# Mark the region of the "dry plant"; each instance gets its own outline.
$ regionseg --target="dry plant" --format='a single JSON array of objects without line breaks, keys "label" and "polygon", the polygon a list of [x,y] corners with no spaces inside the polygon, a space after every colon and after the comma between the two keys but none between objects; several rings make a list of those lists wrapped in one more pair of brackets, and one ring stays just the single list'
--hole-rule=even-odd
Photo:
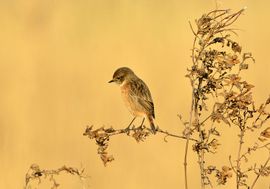
[{"label": "dry plant", "polygon": [[[243,14],[244,8],[240,11],[233,13],[229,10],[215,10],[211,11],[195,21],[195,27],[190,24],[194,37],[192,52],[192,65],[187,71],[186,77],[189,78],[192,89],[192,97],[189,122],[182,121],[182,116],[178,116],[184,127],[182,134],[175,134],[157,128],[157,134],[165,134],[164,141],[168,136],[186,140],[184,160],[185,188],[188,189],[188,179],[187,168],[189,143],[192,142],[192,148],[198,158],[201,182],[201,188],[209,187],[213,188],[216,185],[225,185],[229,179],[235,175],[236,180],[236,188],[244,187],[253,189],[256,183],[260,177],[265,177],[270,175],[270,166],[268,165],[270,158],[270,127],[265,128],[265,123],[270,117],[266,109],[270,102],[270,97],[261,105],[257,107],[254,102],[252,90],[254,86],[250,84],[241,77],[241,73],[250,67],[250,62],[256,62],[250,53],[242,53],[242,47],[237,41],[232,38],[237,34],[235,29],[231,28],[232,24]],[[109,141],[111,137],[122,134],[132,137],[138,142],[143,142],[148,136],[152,135],[149,129],[144,126],[138,127],[134,126],[128,129],[100,128],[94,130],[92,126],[86,128],[84,135],[95,140],[98,147],[98,153],[105,166],[110,162],[114,160],[113,156],[108,154]],[[214,156],[221,145],[220,140],[222,129],[226,124],[232,129],[236,127],[239,133],[232,133],[232,136],[239,137],[238,153],[228,157],[228,165],[225,165],[220,168],[207,162],[205,157],[210,155]],[[259,150],[267,150],[269,153],[267,161],[254,163],[245,171],[243,164],[248,163],[248,159],[250,155],[260,155]],[[254,137],[258,139],[252,147],[243,147],[246,134],[252,132]],[[262,134],[257,136],[258,131]]]},{"label": "dry plant", "polygon": [[[236,188],[243,186],[249,188],[253,188],[260,176],[269,176],[269,166],[267,166],[270,157],[270,153],[265,163],[259,162],[261,168],[257,168],[255,165],[247,170],[243,170],[241,164],[243,160],[248,161],[247,155],[260,149],[270,150],[269,135],[269,127],[261,132],[261,136],[253,136],[258,139],[253,147],[248,147],[246,152],[244,152],[243,145],[245,136],[247,132],[253,132],[264,128],[264,123],[270,118],[270,114],[265,110],[270,102],[270,96],[262,105],[257,108],[254,102],[252,92],[253,86],[240,77],[241,72],[249,68],[249,60],[255,61],[250,53],[242,53],[242,48],[238,42],[232,39],[232,35],[237,35],[235,30],[230,27],[238,18],[243,12],[244,8],[236,13],[232,13],[228,10],[215,10],[203,15],[200,19],[196,20],[196,30],[190,25],[193,33],[195,37],[192,52],[192,65],[188,72],[187,77],[190,79],[192,88],[192,104],[191,117],[193,117],[189,124],[190,135],[199,139],[193,145],[193,150],[197,153],[201,176],[201,188],[205,188],[206,185],[214,186],[209,177],[214,171],[216,174],[218,184],[225,184],[228,178],[232,177],[232,171],[236,176]],[[205,154],[214,154],[217,150],[219,146],[220,129],[216,126],[221,122],[231,127],[237,127],[239,131],[239,143],[238,152],[233,161],[230,155],[230,166],[223,166],[222,170],[216,171],[215,165],[207,165],[205,158]],[[257,177],[253,182],[249,180],[248,174],[253,172]]]},{"label": "dry plant", "polygon": [[87,178],[84,175],[84,169],[80,170],[79,170],[76,168],[63,166],[57,169],[53,170],[40,169],[39,165],[35,164],[32,164],[26,174],[25,179],[25,189],[31,189],[32,187],[33,182],[36,181],[39,183],[37,184],[41,184],[42,180],[47,179],[52,183],[51,189],[55,189],[59,187],[60,185],[55,178],[55,176],[57,176],[61,174],[62,173],[66,173],[77,176],[81,179]]}]

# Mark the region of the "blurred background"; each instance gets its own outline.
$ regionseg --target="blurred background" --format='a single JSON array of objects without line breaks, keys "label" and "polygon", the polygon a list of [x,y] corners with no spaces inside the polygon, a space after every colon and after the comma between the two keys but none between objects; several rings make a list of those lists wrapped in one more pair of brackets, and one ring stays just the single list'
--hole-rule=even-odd
[{"label": "blurred background", "polygon": [[[190,57],[193,39],[188,22],[194,20],[215,7],[215,0],[98,0],[0,0],[0,161],[0,188],[11,189],[23,188],[25,174],[32,163],[39,164],[41,168],[54,169],[63,165],[85,168],[85,173],[90,177],[83,183],[76,177],[65,175],[59,176],[60,188],[95,188],[99,189],[112,188],[146,189],[183,188],[184,184],[183,159],[185,142],[170,138],[166,144],[162,136],[150,137],[144,142],[139,144],[134,140],[125,136],[114,137],[110,142],[109,152],[114,155],[115,160],[105,168],[97,153],[95,143],[82,135],[86,125],[103,126],[126,127],[132,118],[122,102],[119,89],[116,85],[107,84],[116,68],[123,66],[129,66],[147,83],[152,93],[156,110],[156,123],[165,130],[180,132],[183,128],[176,114],[180,113],[187,121],[191,98],[191,90],[188,79],[184,77],[187,68],[191,63]],[[267,98],[270,91],[269,78],[270,68],[268,60],[270,37],[270,28],[268,22],[270,18],[269,8],[270,2],[266,0],[257,1],[249,0],[219,0],[218,4],[220,8],[230,8],[237,11],[247,5],[247,10],[234,26],[240,30],[237,39],[243,46],[243,51],[252,52],[257,62],[242,76],[255,85],[254,99],[260,104]],[[219,166],[228,165],[228,154],[236,158],[237,150],[231,148],[238,139],[236,130],[224,125],[221,141],[222,146],[216,155],[207,157],[210,162]],[[190,150],[188,169],[190,188],[199,188],[200,182],[196,155]],[[261,178],[256,188],[269,188],[269,180]],[[267,155],[262,150],[256,161],[265,161]],[[230,179],[228,185],[217,188],[233,188],[236,179]],[[246,145],[251,144],[256,137],[246,138]],[[48,183],[42,183],[39,188],[49,188]]]}]

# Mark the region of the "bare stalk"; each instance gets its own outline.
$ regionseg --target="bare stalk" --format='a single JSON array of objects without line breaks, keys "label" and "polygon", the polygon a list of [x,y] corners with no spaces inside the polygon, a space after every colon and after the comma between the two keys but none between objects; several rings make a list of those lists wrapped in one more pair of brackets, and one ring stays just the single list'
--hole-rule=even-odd
[{"label": "bare stalk", "polygon": [[[165,136],[164,140],[166,141],[166,139],[165,138],[169,136],[172,137],[182,139],[187,139],[188,137],[186,136],[182,136],[170,133],[168,131],[164,131],[160,129],[158,129],[157,132],[164,134],[165,134]],[[189,137],[190,138],[188,139],[196,142],[197,142],[197,140],[193,138]]]},{"label": "bare stalk", "polygon": [[241,154],[242,146],[244,142],[243,140],[244,134],[245,131],[242,128],[239,136],[240,138],[239,143],[238,154],[236,162],[237,162],[236,171],[236,179],[237,189],[239,189],[240,185],[241,173],[240,163],[241,159]]},{"label": "bare stalk", "polygon": [[188,151],[190,136],[189,129],[190,131],[192,120],[193,114],[194,98],[194,93],[192,89],[192,99],[191,104],[190,115],[188,128],[187,126],[186,129],[188,132],[186,141],[185,150],[184,162],[184,166],[185,182],[185,189],[188,189],[188,183],[187,168],[187,163]]}]

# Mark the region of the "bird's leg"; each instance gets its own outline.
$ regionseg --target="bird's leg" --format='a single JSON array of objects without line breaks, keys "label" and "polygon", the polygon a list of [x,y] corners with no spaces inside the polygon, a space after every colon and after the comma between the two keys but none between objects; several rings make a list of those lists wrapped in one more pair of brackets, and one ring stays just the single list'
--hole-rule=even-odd
[{"label": "bird's leg", "polygon": [[125,130],[127,131],[131,129],[130,128],[132,124],[136,118],[136,115],[132,120],[128,126]]},{"label": "bird's leg", "polygon": [[141,124],[140,127],[142,127],[145,120],[144,116]]}]

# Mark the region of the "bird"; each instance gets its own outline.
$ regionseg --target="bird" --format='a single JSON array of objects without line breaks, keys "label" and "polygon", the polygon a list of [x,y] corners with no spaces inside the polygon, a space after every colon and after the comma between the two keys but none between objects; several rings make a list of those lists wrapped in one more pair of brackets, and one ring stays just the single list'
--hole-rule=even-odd
[{"label": "bird", "polygon": [[143,80],[138,77],[130,68],[126,67],[120,67],[115,71],[113,75],[113,79],[108,82],[111,83],[115,83],[120,86],[121,95],[124,102],[129,111],[134,117],[128,126],[127,129],[129,129],[132,124],[137,117],[143,117],[143,119],[141,125],[142,126],[144,122],[145,118],[147,118],[150,124],[151,130],[154,135],[157,131],[154,123],[155,116],[154,105],[150,91],[148,87]]}]

